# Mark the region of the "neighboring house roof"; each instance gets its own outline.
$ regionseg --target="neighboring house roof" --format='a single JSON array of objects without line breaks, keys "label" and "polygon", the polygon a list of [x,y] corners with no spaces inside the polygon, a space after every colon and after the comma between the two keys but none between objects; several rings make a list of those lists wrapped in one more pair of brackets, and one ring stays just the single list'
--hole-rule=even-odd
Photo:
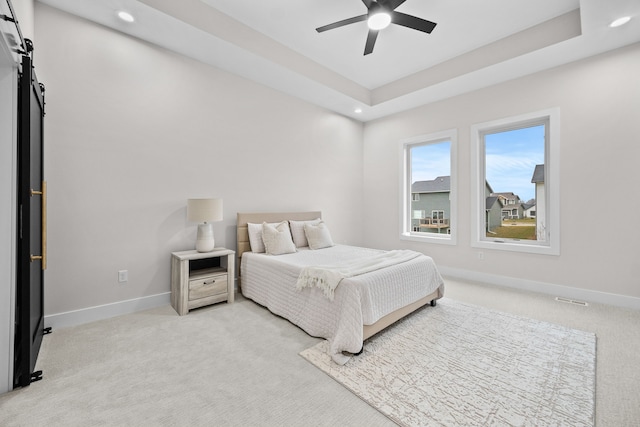
[{"label": "neighboring house roof", "polygon": [[535,207],[535,204],[529,203],[522,203],[522,206],[524,210],[527,210],[533,207]]},{"label": "neighboring house roof", "polygon": [[489,192],[489,193],[493,193],[493,190],[491,186],[488,182],[488,181],[485,180],[486,187],[488,188]]},{"label": "neighboring house roof", "polygon": [[531,181],[533,183],[544,183],[544,164],[539,164],[541,165],[536,165]]},{"label": "neighboring house roof", "polygon": [[503,207],[502,203],[498,197],[496,196],[491,196],[486,198],[486,209],[489,210],[493,207],[496,202],[498,202],[501,206],[499,207]]},{"label": "neighboring house roof", "polygon": [[516,195],[512,192],[500,192],[496,193],[492,193],[489,195],[493,196],[502,197],[508,200],[519,200],[519,196]]},{"label": "neighboring house roof", "polygon": [[449,192],[451,187],[450,180],[450,176],[439,176],[433,180],[423,181],[417,181],[412,184],[412,193],[426,193],[445,192]]}]

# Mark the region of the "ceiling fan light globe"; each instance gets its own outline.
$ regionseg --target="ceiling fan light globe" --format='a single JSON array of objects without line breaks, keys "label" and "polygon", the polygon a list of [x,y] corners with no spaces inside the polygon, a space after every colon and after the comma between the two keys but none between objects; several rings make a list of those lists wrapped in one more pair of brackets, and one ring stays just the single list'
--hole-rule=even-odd
[{"label": "ceiling fan light globe", "polygon": [[379,12],[370,16],[367,21],[368,27],[373,30],[380,30],[385,28],[390,25],[391,21],[391,15],[385,12]]}]

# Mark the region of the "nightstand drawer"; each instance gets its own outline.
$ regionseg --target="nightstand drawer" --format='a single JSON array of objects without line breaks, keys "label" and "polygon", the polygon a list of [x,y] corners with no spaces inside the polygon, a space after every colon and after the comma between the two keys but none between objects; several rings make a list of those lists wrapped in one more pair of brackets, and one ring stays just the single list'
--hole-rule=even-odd
[{"label": "nightstand drawer", "polygon": [[189,281],[189,287],[188,298],[190,301],[215,295],[222,294],[227,292],[227,274],[223,274],[221,275],[211,276],[204,278]]}]

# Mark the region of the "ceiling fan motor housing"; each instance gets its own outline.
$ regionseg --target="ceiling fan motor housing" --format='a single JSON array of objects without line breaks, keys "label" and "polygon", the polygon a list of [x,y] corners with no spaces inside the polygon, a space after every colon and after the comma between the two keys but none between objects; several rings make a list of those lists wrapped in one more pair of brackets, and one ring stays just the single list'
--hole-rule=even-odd
[{"label": "ceiling fan motor housing", "polygon": [[[339,21],[315,29],[318,33],[366,20],[368,22],[369,30],[365,46],[364,55],[372,53],[379,31],[392,23],[430,34],[437,24],[421,18],[395,11],[395,9],[407,0],[361,0],[367,8],[367,13],[362,15],[357,16]],[[378,15],[384,15],[379,17]]]}]

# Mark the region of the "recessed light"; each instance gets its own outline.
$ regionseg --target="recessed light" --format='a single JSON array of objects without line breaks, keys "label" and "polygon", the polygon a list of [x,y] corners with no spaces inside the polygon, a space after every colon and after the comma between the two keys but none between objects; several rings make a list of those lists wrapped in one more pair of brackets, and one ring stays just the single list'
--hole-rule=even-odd
[{"label": "recessed light", "polygon": [[125,11],[118,11],[117,14],[118,17],[122,20],[126,22],[130,23],[135,21],[134,17],[129,13]]},{"label": "recessed light", "polygon": [[362,109],[361,108],[357,108],[353,111],[358,114],[362,113]]},{"label": "recessed light", "polygon": [[626,16],[617,19],[612,22],[611,22],[609,26],[612,28],[618,27],[623,25],[630,21],[631,17],[630,16]]},{"label": "recessed light", "polygon": [[367,23],[370,29],[375,30],[380,30],[385,28],[390,25],[391,21],[391,17],[389,13],[383,12],[379,12],[372,15],[368,18]]}]

